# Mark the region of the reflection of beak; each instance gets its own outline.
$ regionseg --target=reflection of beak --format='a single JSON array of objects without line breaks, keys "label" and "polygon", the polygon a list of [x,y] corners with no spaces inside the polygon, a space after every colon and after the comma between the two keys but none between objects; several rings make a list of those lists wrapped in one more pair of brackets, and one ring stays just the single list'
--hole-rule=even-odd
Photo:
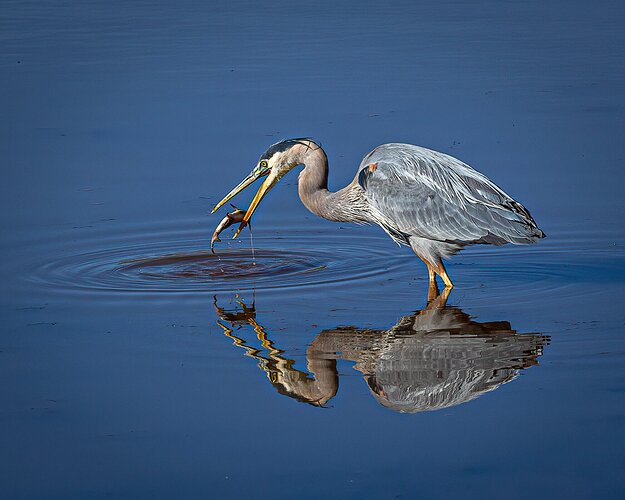
[{"label": "reflection of beak", "polygon": [[258,205],[264,197],[280,179],[272,170],[267,178],[262,184],[250,204],[239,227],[235,233],[233,239],[237,237],[245,226],[247,225]]},{"label": "reflection of beak", "polygon": [[217,210],[232,198],[263,175],[264,174],[259,174],[251,173],[227,194],[214,208],[211,212],[212,213],[216,212]]}]

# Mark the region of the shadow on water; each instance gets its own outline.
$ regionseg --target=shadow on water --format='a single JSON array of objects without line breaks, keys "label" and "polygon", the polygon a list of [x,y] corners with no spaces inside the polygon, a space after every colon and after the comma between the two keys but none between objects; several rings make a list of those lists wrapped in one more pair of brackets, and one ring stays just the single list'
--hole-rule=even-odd
[{"label": "shadow on water", "polygon": [[[355,362],[354,368],[361,373],[373,396],[382,406],[401,413],[413,413],[447,408],[468,402],[513,380],[521,371],[537,364],[550,337],[539,334],[518,334],[507,321],[477,322],[459,308],[445,305],[448,296],[444,293],[431,298],[425,308],[403,317],[394,325],[386,330],[365,329],[352,326],[341,326],[320,332],[308,346],[306,356],[308,373],[294,368],[295,361],[275,344],[266,328],[257,322],[255,304],[248,306],[241,299],[233,309],[221,308],[215,295],[214,305],[219,318],[218,324],[230,340],[256,361],[278,393],[315,406],[323,406],[336,396],[339,386],[338,359]],[[260,348],[253,347],[244,339],[233,332],[247,325],[251,326],[260,342]]]}]

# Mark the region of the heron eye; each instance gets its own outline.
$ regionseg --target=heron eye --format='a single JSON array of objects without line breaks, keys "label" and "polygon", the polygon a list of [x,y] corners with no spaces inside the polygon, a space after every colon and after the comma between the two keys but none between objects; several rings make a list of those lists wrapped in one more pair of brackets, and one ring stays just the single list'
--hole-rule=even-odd
[{"label": "heron eye", "polygon": [[260,166],[263,168],[267,168],[268,166],[268,162],[264,160],[260,162]]}]

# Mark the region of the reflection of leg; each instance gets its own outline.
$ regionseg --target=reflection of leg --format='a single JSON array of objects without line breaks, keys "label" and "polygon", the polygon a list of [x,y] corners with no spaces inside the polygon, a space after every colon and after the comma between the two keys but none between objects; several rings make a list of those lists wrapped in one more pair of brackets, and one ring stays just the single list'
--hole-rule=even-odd
[{"label": "reflection of leg", "polygon": [[444,309],[446,307],[446,303],[453,287],[445,287],[440,295],[437,295],[433,297],[430,296],[431,288],[428,294],[428,303],[425,310]]},{"label": "reflection of leg", "polygon": [[453,287],[453,285],[450,287],[445,287],[442,292],[440,296],[441,300],[440,307],[445,307],[449,296]]},{"label": "reflection of leg", "polygon": [[428,290],[428,304],[438,297],[439,295],[439,291],[437,283],[433,271],[431,271],[430,280]]}]

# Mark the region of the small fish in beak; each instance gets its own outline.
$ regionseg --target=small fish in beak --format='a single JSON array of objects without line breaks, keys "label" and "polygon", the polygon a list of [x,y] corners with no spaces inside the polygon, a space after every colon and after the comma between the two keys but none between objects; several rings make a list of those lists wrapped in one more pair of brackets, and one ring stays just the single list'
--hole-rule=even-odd
[{"label": "small fish in beak", "polygon": [[[251,202],[247,210],[240,219],[237,214],[238,222],[240,222],[240,226],[234,234],[233,239],[237,237],[245,226],[249,224],[251,217],[261,201],[265,196],[276,184],[287,171],[282,171],[274,170],[266,168],[266,161],[265,166],[263,170],[256,169],[251,173],[225,196],[214,208],[211,213],[213,213],[233,197],[255,181],[262,177],[266,177]],[[225,219],[221,221],[224,223]]]},{"label": "small fish in beak", "polygon": [[[233,239],[237,237],[245,226],[249,224],[251,218],[261,201],[285,174],[298,165],[304,164],[301,160],[303,153],[311,148],[311,144],[315,145],[317,150],[319,146],[310,139],[292,139],[279,142],[273,145],[262,155],[254,169],[215,206],[212,212],[213,213],[232,198],[242,191],[261,177],[265,178],[251,202],[246,212],[240,222],[240,226],[234,234]],[[307,148],[304,152],[294,150],[295,146]]]},{"label": "small fish in beak", "polygon": [[266,178],[255,195],[242,219],[239,227],[233,235],[233,239],[235,239],[249,222],[253,214],[262,200],[270,190],[271,190],[284,174],[285,173],[279,173],[274,170],[272,170]]},{"label": "small fish in beak", "polygon": [[216,228],[212,236],[211,241],[211,251],[214,255],[214,243],[220,241],[219,234],[232,225],[243,221],[246,211],[239,209],[233,205],[230,205],[236,210],[227,214],[220,222]]}]

